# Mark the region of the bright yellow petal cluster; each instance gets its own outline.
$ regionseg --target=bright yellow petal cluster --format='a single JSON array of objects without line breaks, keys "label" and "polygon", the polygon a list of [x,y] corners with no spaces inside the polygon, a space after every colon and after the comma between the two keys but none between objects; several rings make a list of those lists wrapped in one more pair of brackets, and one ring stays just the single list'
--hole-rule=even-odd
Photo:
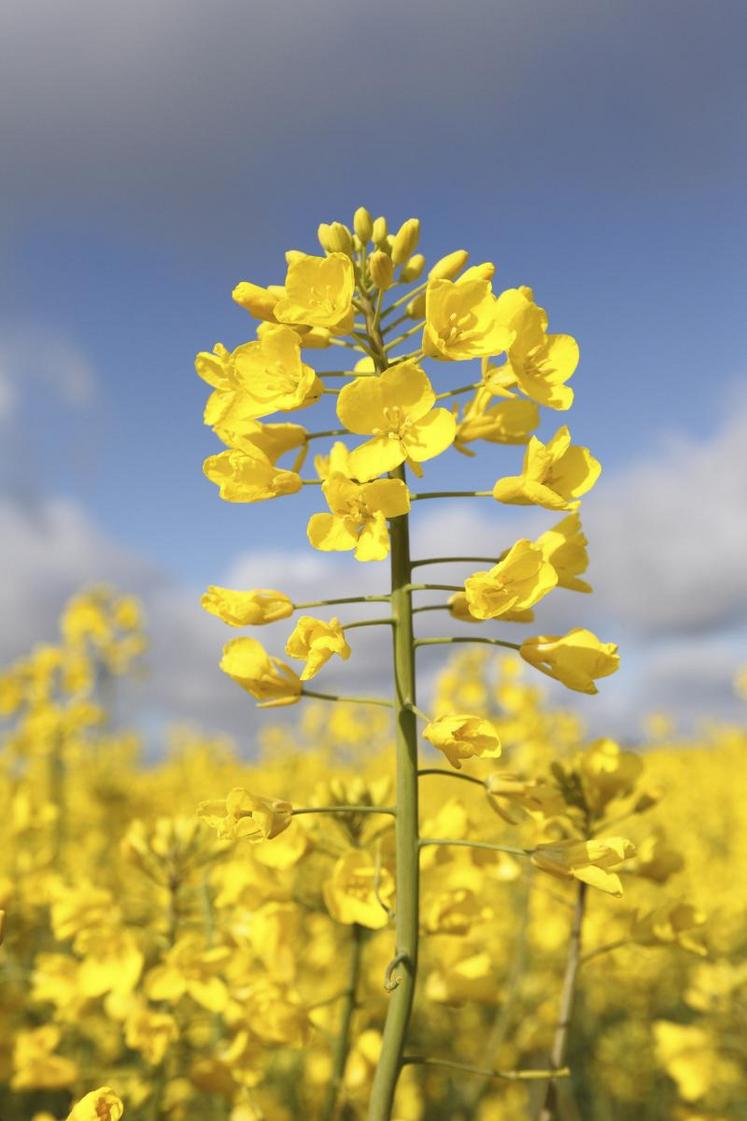
[{"label": "bright yellow petal cluster", "polygon": [[417,364],[405,362],[386,370],[378,376],[360,377],[344,387],[338,396],[337,411],[341,421],[351,432],[374,437],[350,453],[347,466],[353,478],[366,481],[393,470],[406,461],[417,470],[417,465],[440,454],[453,443],[456,427],[454,415],[446,409],[434,407],[436,397],[428,377]]},{"label": "bright yellow petal cluster", "polygon": [[570,590],[586,593],[591,592],[591,587],[586,581],[578,578],[587,570],[589,560],[587,550],[587,539],[582,529],[579,514],[575,511],[537,538],[536,544],[542,547],[545,555],[556,571],[558,578],[558,586]]},{"label": "bright yellow petal cluster", "polygon": [[521,475],[503,478],[497,481],[493,489],[493,497],[502,503],[525,505],[536,504],[550,509],[571,510],[578,508],[580,497],[591,489],[601,473],[601,466],[586,448],[572,444],[568,427],[561,427],[546,445],[535,437],[531,437],[525,453]]},{"label": "bright yellow petal cluster", "polygon": [[547,334],[547,313],[534,303],[532,290],[526,286],[503,291],[498,298],[498,305],[503,322],[514,337],[508,350],[505,371],[528,397],[540,404],[557,410],[567,410],[573,402],[573,391],[565,384],[575,372],[579,358],[579,349],[576,340],[567,334]]},{"label": "bright yellow petal cluster", "polygon": [[66,1121],[120,1121],[124,1112],[123,1102],[117,1094],[108,1086],[103,1086],[87,1094],[74,1105]]},{"label": "bright yellow petal cluster", "polygon": [[247,591],[232,590],[218,586],[209,586],[201,599],[203,609],[219,618],[224,622],[234,627],[255,626],[263,625],[287,618],[293,614],[294,606],[290,598],[282,592],[269,589],[254,589]]},{"label": "bright yellow petal cluster", "polygon": [[207,458],[203,465],[204,475],[219,487],[219,496],[227,502],[250,503],[267,500],[295,493],[301,489],[302,483],[299,475],[295,472],[277,468],[263,451],[258,448],[247,446],[247,450],[231,449]]},{"label": "bright yellow petal cluster", "polygon": [[351,330],[353,321],[353,296],[355,284],[353,265],[350,257],[343,253],[334,252],[325,257],[318,257],[300,253],[292,255],[287,272],[283,294],[274,306],[274,315],[279,322],[327,329],[334,334],[345,334]]},{"label": "bright yellow petal cluster", "polygon": [[428,723],[423,732],[423,737],[441,751],[456,769],[461,769],[461,760],[472,757],[495,758],[501,754],[501,742],[493,724],[488,719],[462,714],[439,716]]},{"label": "bright yellow petal cluster", "polygon": [[405,515],[410,509],[409,493],[405,483],[397,479],[382,479],[360,484],[335,471],[322,484],[322,491],[332,513],[315,513],[309,520],[307,532],[310,543],[321,551],[354,551],[357,561],[385,560],[389,552],[389,532],[386,519]]},{"label": "bright yellow petal cluster", "polygon": [[472,456],[477,454],[466,446],[472,441],[481,440],[495,444],[518,445],[526,444],[540,421],[539,409],[533,402],[516,399],[499,401],[491,405],[493,395],[487,390],[481,388],[465,409],[457,426],[454,447],[465,455]]},{"label": "bright yellow petal cluster", "polygon": [[234,639],[226,644],[219,667],[260,703],[258,707],[276,707],[295,703],[300,699],[301,687],[300,679],[291,668],[281,661],[268,655],[261,643],[255,639],[244,637]]},{"label": "bright yellow petal cluster", "polygon": [[508,613],[522,612],[531,608],[557,585],[558,577],[553,565],[548,561],[541,545],[522,539],[513,545],[502,560],[490,570],[475,573],[465,581],[465,592],[468,609],[473,618],[483,620],[501,617]]},{"label": "bright yellow petal cluster", "polygon": [[562,636],[537,636],[526,639],[521,645],[520,654],[531,665],[575,691],[591,694],[598,693],[594,680],[613,674],[619,667],[620,660],[614,643],[602,643],[589,629],[577,628]]},{"label": "bright yellow petal cluster", "polygon": [[255,842],[274,838],[289,827],[292,817],[292,805],[288,801],[263,797],[242,788],[233,788],[225,799],[201,802],[197,808],[197,813],[208,825],[217,830],[219,837],[232,840],[245,839]]},{"label": "bright yellow petal cluster", "polygon": [[329,622],[304,615],[299,618],[293,631],[287,641],[285,649],[287,654],[296,659],[305,660],[306,664],[301,674],[301,682],[314,677],[333,655],[337,655],[343,660],[350,658],[351,650],[345,638],[344,631],[338,619],[334,616]]},{"label": "bright yellow petal cluster", "polygon": [[338,922],[348,925],[357,924],[375,930],[383,928],[390,921],[387,906],[393,897],[394,886],[391,874],[386,868],[379,866],[365,850],[351,849],[340,857],[333,868],[331,876],[323,883],[323,897],[330,914]]},{"label": "bright yellow petal cluster", "polygon": [[543,871],[562,879],[574,879],[616,896],[623,895],[622,883],[615,869],[635,854],[635,845],[624,837],[597,837],[589,841],[569,840],[537,845],[533,852],[531,861]]},{"label": "bright yellow petal cluster", "polygon": [[422,346],[425,356],[453,361],[496,355],[506,351],[513,341],[514,333],[505,323],[489,280],[473,277],[471,269],[458,280],[438,279],[429,282],[426,290],[425,323]]}]

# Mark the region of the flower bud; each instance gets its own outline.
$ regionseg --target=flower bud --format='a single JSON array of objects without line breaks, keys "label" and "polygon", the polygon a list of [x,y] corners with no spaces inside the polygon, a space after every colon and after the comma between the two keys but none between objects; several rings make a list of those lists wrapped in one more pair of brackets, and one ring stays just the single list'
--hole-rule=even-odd
[{"label": "flower bud", "polygon": [[339,252],[350,255],[353,249],[351,232],[345,225],[339,222],[328,224],[322,223],[318,228],[317,235],[322,248],[328,253]]},{"label": "flower bud", "polygon": [[401,281],[405,283],[409,283],[419,278],[422,273],[425,266],[425,257],[421,254],[415,254],[403,265],[400,274]]},{"label": "flower bud", "polygon": [[426,292],[421,292],[418,296],[414,297],[406,306],[406,312],[408,316],[413,319],[422,319],[425,313],[426,299]]},{"label": "flower bud", "polygon": [[474,280],[491,281],[495,273],[495,265],[491,262],[482,262],[467,269],[460,279],[463,280]]},{"label": "flower bud", "polygon": [[452,279],[463,269],[469,258],[469,253],[465,250],[458,250],[449,254],[437,261],[431,269],[428,275],[428,280]]},{"label": "flower bud", "polygon": [[371,277],[374,284],[380,291],[384,291],[391,287],[393,280],[393,275],[394,267],[391,259],[388,254],[380,250],[376,250],[371,256],[369,260],[369,268]]},{"label": "flower bud", "polygon": [[392,259],[395,266],[402,264],[408,259],[417,247],[419,237],[420,221],[415,218],[410,218],[401,225],[394,238],[392,246]]},{"label": "flower bud", "polygon": [[354,214],[353,224],[355,232],[362,244],[366,244],[371,238],[373,230],[373,222],[369,213],[365,207],[359,207]]},{"label": "flower bud", "polygon": [[382,216],[375,219],[373,225],[371,238],[375,244],[380,246],[386,242],[387,234],[388,231],[386,218]]}]

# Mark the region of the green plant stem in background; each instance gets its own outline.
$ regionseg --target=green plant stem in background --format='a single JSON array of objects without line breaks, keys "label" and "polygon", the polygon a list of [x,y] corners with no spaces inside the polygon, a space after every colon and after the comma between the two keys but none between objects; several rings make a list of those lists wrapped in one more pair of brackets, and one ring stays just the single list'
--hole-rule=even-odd
[{"label": "green plant stem in background", "polygon": [[351,1030],[353,1017],[357,1004],[357,996],[361,972],[361,962],[364,937],[364,930],[359,924],[353,924],[351,932],[352,938],[347,987],[341,995],[342,1005],[338,1033],[334,1044],[332,1056],[332,1071],[325,1101],[320,1117],[322,1121],[332,1121],[336,1113],[339,1095],[351,1042]]},{"label": "green plant stem in background", "polygon": [[[573,1011],[577,975],[581,960],[581,945],[586,906],[587,884],[579,883],[571,930],[566,966],[561,993],[559,1014],[556,1026],[550,1058],[550,1067],[555,1073],[562,1067],[566,1052],[569,1028]],[[555,1074],[550,1078],[539,1115],[539,1121],[555,1121],[558,1117],[558,1094]]]}]

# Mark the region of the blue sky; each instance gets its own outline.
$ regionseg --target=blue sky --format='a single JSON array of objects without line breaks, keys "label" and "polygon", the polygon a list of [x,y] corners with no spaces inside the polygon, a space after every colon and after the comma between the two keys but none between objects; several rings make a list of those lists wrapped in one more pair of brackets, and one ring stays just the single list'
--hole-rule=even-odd
[{"label": "blue sky", "polygon": [[[349,218],[360,203],[396,222],[414,214],[423,220],[423,249],[431,259],[460,246],[497,263],[496,286],[530,283],[556,329],[575,334],[581,345],[576,404],[568,419],[576,439],[591,446],[606,468],[595,501],[601,527],[612,503],[641,492],[644,503],[683,464],[703,464],[689,491],[663,485],[669,507],[645,525],[690,524],[693,539],[703,537],[703,477],[725,449],[739,461],[745,398],[745,82],[742,56],[747,19],[742,3],[465,2],[460,4],[275,3],[136,1],[124,7],[78,0],[6,6],[0,30],[0,127],[6,168],[0,222],[0,473],[7,517],[6,558],[16,581],[3,652],[13,656],[49,628],[59,602],[75,582],[97,574],[131,580],[149,595],[178,595],[188,619],[200,587],[241,569],[246,554],[282,550],[292,559],[306,547],[303,527],[313,496],[251,508],[222,505],[199,465],[217,446],[200,421],[205,389],[192,372],[193,354],[219,340],[231,346],[251,337],[251,321],[229,298],[236,281],[280,282],[285,248],[314,249],[318,221]],[[731,480],[723,505],[728,573],[737,572],[745,511]],[[646,630],[618,608],[613,588],[598,611],[631,636],[640,668]],[[741,640],[720,610],[707,632],[725,666]],[[62,502],[74,521],[68,557],[49,534],[49,505]],[[17,520],[38,518],[34,548],[48,563],[29,563]],[[504,448],[483,459],[487,473],[512,473],[517,452]],[[194,619],[194,643],[224,637]],[[731,601],[742,620],[744,588],[735,584]],[[637,541],[647,563],[662,543]],[[459,473],[475,478],[476,467],[455,457]],[[669,638],[677,665],[687,645]],[[619,579],[636,583],[631,559]],[[633,535],[641,503],[628,511]],[[642,463],[651,481],[639,484]]]}]

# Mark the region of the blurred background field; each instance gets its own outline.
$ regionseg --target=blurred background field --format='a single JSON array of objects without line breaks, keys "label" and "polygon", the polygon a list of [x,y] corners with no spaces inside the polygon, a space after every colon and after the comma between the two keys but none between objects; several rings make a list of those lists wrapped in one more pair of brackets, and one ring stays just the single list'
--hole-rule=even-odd
[{"label": "blurred background field", "polygon": [[[98,1085],[110,1084],[124,1100],[127,1120],[289,1121],[298,1116],[323,1117],[351,961],[358,955],[359,984],[351,1053],[340,1067],[339,1118],[363,1117],[385,1008],[384,969],[391,954],[392,832],[385,819],[365,813],[299,817],[274,840],[222,838],[195,812],[200,802],[223,799],[234,786],[298,805],[385,805],[391,797],[391,732],[386,711],[309,703],[275,719],[261,734],[256,759],[240,759],[229,738],[177,727],[168,734],[159,763],[145,767],[139,734],[110,715],[116,692],[142,659],[146,638],[137,602],[101,587],[77,596],[63,615],[58,644],[38,646],[2,674],[0,902],[7,914],[1,978],[0,1115],[6,1121],[65,1117],[71,1101]],[[590,887],[569,1056],[574,1076],[562,1086],[562,1117],[595,1121],[737,1121],[747,1115],[743,1037],[747,990],[745,943],[747,813],[741,787],[747,727],[714,720],[694,739],[673,738],[665,713],[650,721],[648,739],[622,748],[609,739],[589,740],[575,712],[548,705],[542,689],[527,682],[517,660],[470,653],[449,661],[436,681],[435,711],[480,711],[495,720],[505,747],[501,761],[470,759],[466,771],[479,782],[453,781],[454,771],[422,778],[424,836],[469,837],[522,846],[552,839],[557,821],[586,809],[597,833],[630,837],[638,852],[620,871],[622,897]],[[453,846],[423,851],[422,968],[410,1052],[503,1071],[545,1067],[555,1023],[577,881],[550,875],[525,858]],[[405,1067],[395,1113],[401,1119],[512,1121],[535,1115],[541,1086],[413,1064]],[[433,751],[423,765],[443,771]]]}]

